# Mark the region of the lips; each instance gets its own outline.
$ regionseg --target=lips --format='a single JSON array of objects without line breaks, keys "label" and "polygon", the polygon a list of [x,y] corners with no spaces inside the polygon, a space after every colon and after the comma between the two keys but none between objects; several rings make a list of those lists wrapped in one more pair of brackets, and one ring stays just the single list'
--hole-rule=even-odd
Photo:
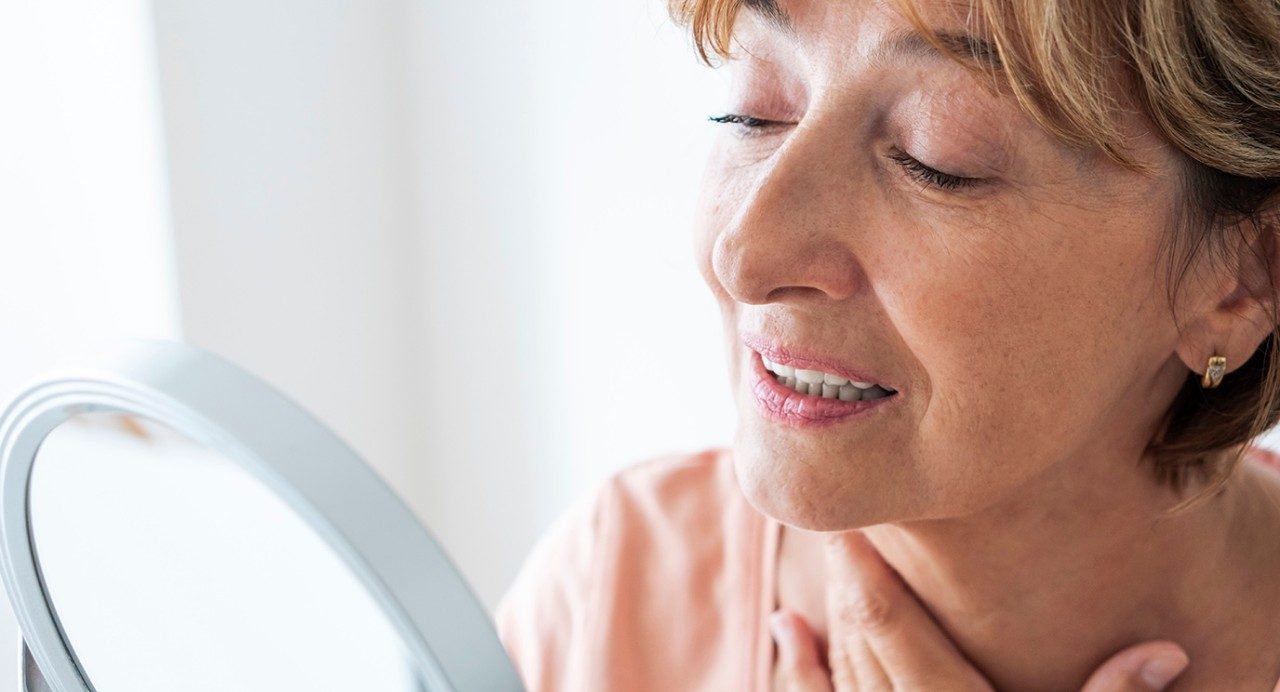
[{"label": "lips", "polygon": [[899,389],[887,383],[879,376],[865,368],[845,363],[794,347],[784,346],[759,334],[744,331],[740,335],[743,343],[762,358],[772,364],[800,371],[817,372],[832,376],[832,384],[841,380],[854,383],[864,389],[876,385],[889,392],[895,392]]},{"label": "lips", "polygon": [[750,392],[757,409],[766,419],[789,427],[800,428],[822,427],[853,420],[861,419],[902,399],[900,392],[869,400],[842,400],[838,398],[827,398],[820,395],[804,394],[787,387],[776,375],[765,368],[762,356],[756,352],[750,352]]}]

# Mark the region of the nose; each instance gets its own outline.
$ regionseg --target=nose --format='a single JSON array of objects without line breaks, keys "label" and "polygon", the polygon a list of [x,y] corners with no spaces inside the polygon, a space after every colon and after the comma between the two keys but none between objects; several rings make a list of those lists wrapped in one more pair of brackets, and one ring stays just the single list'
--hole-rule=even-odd
[{"label": "nose", "polygon": [[729,223],[718,231],[712,250],[712,267],[718,280],[730,296],[741,303],[760,304],[791,300],[843,300],[855,294],[861,282],[859,264],[848,242],[847,232],[858,220],[859,193],[851,182],[857,171],[839,161],[841,147],[815,126],[798,125],[770,159],[759,164],[761,169],[741,200]]}]

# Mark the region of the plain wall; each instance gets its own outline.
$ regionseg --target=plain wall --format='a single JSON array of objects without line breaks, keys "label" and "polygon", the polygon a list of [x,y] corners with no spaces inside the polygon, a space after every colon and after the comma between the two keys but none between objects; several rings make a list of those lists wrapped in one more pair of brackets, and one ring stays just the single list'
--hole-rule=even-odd
[{"label": "plain wall", "polygon": [[688,225],[720,78],[698,67],[682,33],[668,23],[661,2],[602,4],[578,0],[543,6],[504,0],[484,3],[235,1],[154,0],[183,326],[187,339],[234,359],[274,383],[328,423],[390,481],[452,554],[486,603],[493,606],[536,537],[565,506],[619,467],[657,454],[727,442],[732,418],[714,305],[694,269]]},{"label": "plain wall", "polygon": [[419,385],[423,396],[422,456],[414,470],[420,508],[491,604],[505,586],[534,538],[568,502],[590,491],[613,470],[654,455],[729,441],[732,413],[715,307],[693,264],[690,222],[710,126],[705,120],[718,104],[719,78],[698,67],[682,33],[668,22],[661,2],[607,3],[580,1],[543,4],[499,2],[413,4],[413,156],[421,338],[428,367]]},{"label": "plain wall", "polygon": [[416,456],[413,428],[420,424],[414,398],[416,359],[411,257],[404,249],[412,232],[407,217],[403,59],[398,5],[383,2],[225,1],[155,0],[154,5],[184,334],[189,341],[222,354],[266,378],[327,422],[396,486],[407,491],[407,470]]}]

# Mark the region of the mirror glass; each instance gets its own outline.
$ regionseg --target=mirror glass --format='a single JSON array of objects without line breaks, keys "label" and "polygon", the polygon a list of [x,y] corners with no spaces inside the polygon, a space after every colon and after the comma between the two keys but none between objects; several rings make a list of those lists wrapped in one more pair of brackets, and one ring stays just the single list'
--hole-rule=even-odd
[{"label": "mirror glass", "polygon": [[31,534],[47,598],[86,680],[98,692],[341,690],[416,692],[425,688],[391,622],[338,555],[301,517],[241,465],[155,421],[113,411],[77,415],[54,430],[42,443],[34,463],[30,488]]}]

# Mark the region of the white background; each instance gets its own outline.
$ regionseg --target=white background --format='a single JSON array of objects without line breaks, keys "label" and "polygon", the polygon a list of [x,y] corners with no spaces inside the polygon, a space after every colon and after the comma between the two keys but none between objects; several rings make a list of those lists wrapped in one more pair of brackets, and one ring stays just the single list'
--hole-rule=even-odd
[{"label": "white background", "polygon": [[[278,386],[328,423],[386,477],[446,546],[487,604],[494,605],[534,539],[562,509],[617,468],[650,456],[729,442],[733,423],[716,309],[694,268],[690,240],[691,209],[711,128],[704,119],[723,107],[720,76],[697,65],[684,35],[667,21],[662,1],[525,3],[337,0],[4,1],[0,13],[0,398],[60,358],[113,335],[183,338],[235,360]],[[0,624],[0,690],[9,690],[14,634],[6,612]]]}]

